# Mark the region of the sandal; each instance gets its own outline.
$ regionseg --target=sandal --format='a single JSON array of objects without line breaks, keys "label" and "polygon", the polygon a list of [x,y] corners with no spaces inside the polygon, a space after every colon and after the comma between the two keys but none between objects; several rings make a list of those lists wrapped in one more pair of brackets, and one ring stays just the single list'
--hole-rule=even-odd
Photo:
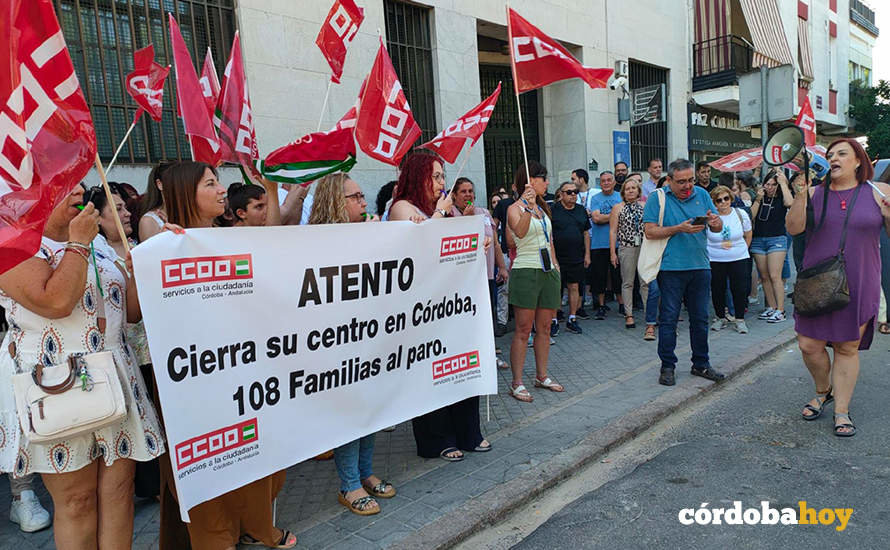
[{"label": "sandal", "polygon": [[550,390],[554,392],[564,392],[564,387],[558,383],[554,382],[549,376],[542,381],[536,378],[535,377],[534,383],[536,387],[542,388]]},{"label": "sandal", "polygon": [[473,450],[475,452],[487,452],[491,451],[492,447],[490,443],[490,441],[488,445],[489,446],[482,446],[481,444],[476,446]]},{"label": "sandal", "polygon": [[815,399],[823,398],[818,407],[812,405],[808,402],[804,407],[804,411],[808,411],[812,413],[810,414],[801,413],[804,420],[811,421],[819,418],[822,414],[825,406],[834,401],[834,397],[831,393],[831,387],[825,392],[816,392],[817,396]]},{"label": "sandal", "polygon": [[654,325],[647,325],[647,327],[643,337],[644,340],[648,341],[652,341],[656,340],[656,334]]},{"label": "sandal", "polygon": [[890,324],[886,323],[880,323],[878,328],[878,332],[882,334],[886,335],[890,334]]},{"label": "sandal", "polygon": [[338,502],[347,508],[352,512],[358,515],[364,516],[377,514],[381,511],[379,505],[375,499],[371,496],[360,497],[351,502],[347,501],[345,495],[346,493],[342,491],[338,491]]},{"label": "sandal", "polygon": [[362,484],[366,491],[372,496],[378,498],[383,498],[385,499],[392,498],[396,495],[396,491],[393,485],[385,480],[381,480],[381,482],[375,485],[366,484],[363,482]]},{"label": "sandal", "polygon": [[[834,415],[835,426],[834,427],[834,434],[839,437],[853,437],[856,433],[856,428],[852,421],[849,413],[836,413]],[[846,419],[847,422],[837,423],[838,419]],[[845,431],[839,431],[841,430],[847,430]]]},{"label": "sandal", "polygon": [[499,357],[497,357],[496,360],[496,364],[498,369],[510,369],[510,365],[505,361]]},{"label": "sandal", "polygon": [[[634,317],[632,316],[626,316],[625,319],[625,328],[628,329],[633,329],[636,327]],[[628,324],[628,320],[630,321]]]},{"label": "sandal", "polygon": [[[295,547],[297,543],[297,539],[295,535],[288,530],[281,530],[284,532],[276,545],[269,548],[283,549],[287,549]],[[264,546],[264,543],[248,534],[245,534],[240,537],[240,544],[251,546]]]},{"label": "sandal", "polygon": [[449,447],[444,449],[440,453],[440,457],[444,460],[449,462],[453,462],[462,461],[464,458],[463,453],[459,456],[448,456],[448,453],[461,452],[458,448],[454,447]]},{"label": "sandal", "polygon": [[513,387],[511,385],[510,391],[510,395],[516,399],[520,401],[529,403],[533,401],[533,398],[524,385],[520,384],[519,386]]}]

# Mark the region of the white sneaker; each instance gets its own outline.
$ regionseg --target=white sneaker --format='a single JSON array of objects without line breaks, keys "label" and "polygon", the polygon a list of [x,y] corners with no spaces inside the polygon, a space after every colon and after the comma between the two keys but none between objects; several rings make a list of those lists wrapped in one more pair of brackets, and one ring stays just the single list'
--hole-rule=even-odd
[{"label": "white sneaker", "polygon": [[727,323],[724,318],[715,318],[711,326],[711,331],[719,331],[726,327]]},{"label": "white sneaker", "polygon": [[13,500],[10,509],[10,521],[19,525],[20,530],[26,532],[35,532],[46,528],[50,526],[52,522],[48,511],[43,508],[33,490],[24,490],[20,496],[20,500]]},{"label": "white sneaker", "polygon": [[761,313],[758,317],[758,319],[763,320],[767,320],[771,318],[774,314],[777,311],[769,306],[767,309],[762,312]]},{"label": "white sneaker", "polygon": [[747,334],[748,332],[748,328],[744,320],[738,318],[735,322],[735,328],[738,333],[743,334]]},{"label": "white sneaker", "polygon": [[754,305],[758,303],[759,302],[759,298],[755,296],[749,296],[748,299],[748,303],[752,305]]},{"label": "white sneaker", "polygon": [[782,322],[786,320],[786,316],[784,311],[776,310],[772,316],[766,321],[769,323],[777,323]]}]

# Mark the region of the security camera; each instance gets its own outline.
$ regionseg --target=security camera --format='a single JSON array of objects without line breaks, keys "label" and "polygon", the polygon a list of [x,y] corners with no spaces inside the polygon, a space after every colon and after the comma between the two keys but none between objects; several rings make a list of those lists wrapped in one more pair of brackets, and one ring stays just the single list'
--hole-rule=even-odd
[{"label": "security camera", "polygon": [[627,78],[623,76],[619,76],[619,77],[611,79],[609,86],[612,90],[626,89],[627,83],[628,83]]}]

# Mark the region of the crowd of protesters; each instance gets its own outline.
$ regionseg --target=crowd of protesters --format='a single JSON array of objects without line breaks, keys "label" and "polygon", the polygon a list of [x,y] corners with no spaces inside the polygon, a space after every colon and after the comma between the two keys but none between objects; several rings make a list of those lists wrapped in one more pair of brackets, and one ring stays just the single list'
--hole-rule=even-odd
[{"label": "crowd of protesters", "polygon": [[[449,193],[443,160],[431,152],[412,152],[402,163],[398,180],[385,185],[376,198],[377,215],[367,212],[368,202],[358,183],[345,174],[330,174],[314,184],[311,195],[304,186],[233,184],[224,189],[214,168],[197,162],[161,163],[152,170],[143,196],[130,185],[110,182],[111,200],[101,188],[78,187],[52,211],[38,255],[0,276],[0,298],[8,328],[0,357],[0,374],[6,381],[0,394],[0,469],[8,474],[13,496],[10,518],[28,532],[54,525],[57,548],[129,547],[133,529],[133,495],[161,500],[161,548],[234,548],[238,543],[290,549],[298,542],[289,530],[274,525],[273,501],[286,480],[283,470],[192,508],[188,525],[181,522],[161,425],[161,417],[128,249],[166,230],[181,234],[186,228],[407,221],[415,223],[455,216],[482,217],[494,337],[504,335],[512,318],[515,324],[507,362],[498,357],[498,367],[512,369],[509,395],[525,403],[535,399],[524,378],[529,346],[534,360],[533,390],[565,391],[550,372],[549,351],[563,321],[566,331],[581,335],[589,304],[596,320],[607,320],[612,299],[626,329],[636,329],[635,310],[643,311],[643,340],[658,340],[659,384],[675,385],[677,326],[684,306],[691,336],[691,374],[719,382],[725,376],[709,363],[709,332],[733,326],[739,334],[747,334],[746,314],[760,285],[766,303],[756,317],[768,323],[784,322],[789,242],[794,242],[797,269],[807,269],[838,253],[838,237],[850,233],[843,246],[851,299],[846,308],[814,317],[794,316],[799,345],[817,393],[803,408],[802,418],[814,421],[833,401],[836,436],[849,437],[856,433],[849,409],[858,372],[858,350],[869,347],[878,314],[881,269],[880,234],[890,227],[890,205],[877,192],[890,193],[888,184],[865,185],[872,176],[871,162],[857,141],[842,139],[828,147],[831,178],[808,186],[799,174],[789,182],[783,170],[769,170],[760,185],[754,173],[740,173],[712,182],[709,165],[678,159],[664,169],[661,158],[649,161],[645,178],[622,162],[595,177],[578,168],[549,195],[548,171],[534,160],[518,168],[510,185],[493,189],[486,208],[476,200],[479,189],[468,177],[458,178]],[[133,383],[125,386],[129,414],[118,423],[50,447],[24,440],[18,427],[8,378],[36,364],[54,366],[69,354],[109,350]],[[453,462],[494,449],[482,433],[477,396],[412,419],[417,455]],[[395,496],[397,487],[373,474],[374,434],[369,434],[332,451],[341,486],[335,500],[358,516],[380,513],[380,500]],[[644,241],[667,239],[657,279],[645,282],[637,273]],[[40,473],[54,503],[53,518],[41,505],[32,487],[33,473]],[[122,223],[127,243],[118,234],[114,213]]]}]

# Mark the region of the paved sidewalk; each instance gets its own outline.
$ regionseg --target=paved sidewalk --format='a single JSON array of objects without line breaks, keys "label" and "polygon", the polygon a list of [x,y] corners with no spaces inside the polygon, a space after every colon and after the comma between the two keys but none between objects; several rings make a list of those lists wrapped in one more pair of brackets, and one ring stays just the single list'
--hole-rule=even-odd
[{"label": "paved sidewalk", "polygon": [[[509,371],[498,371],[499,394],[490,397],[490,420],[486,408],[486,398],[481,399],[483,432],[493,444],[493,451],[483,454],[469,453],[464,461],[455,463],[417,458],[410,422],[400,424],[392,433],[381,432],[376,436],[375,474],[394,483],[399,494],[392,500],[380,500],[381,514],[363,518],[346,511],[336,500],[338,481],[332,461],[310,461],[290,468],[285,488],[278,500],[278,525],[297,532],[301,548],[382,548],[390,546],[425,549],[449,546],[571,474],[573,470],[609,448],[630,437],[714,385],[689,375],[688,322],[679,323],[677,385],[671,389],[657,384],[658,366],[656,343],[642,341],[642,321],[635,330],[625,330],[622,317],[613,311],[605,321],[579,321],[585,333],[579,336],[562,330],[550,352],[550,375],[567,388],[563,394],[529,388],[536,400],[531,404],[521,403],[508,395]],[[732,374],[793,339],[793,320],[773,325],[754,319],[760,308],[754,306],[748,320],[750,333],[742,336],[730,328],[710,333],[712,364]],[[134,549],[157,548],[159,508],[154,501],[137,501]],[[51,530],[25,535],[9,522],[0,522],[0,547],[21,550],[53,547]],[[0,515],[9,513],[8,485],[0,483]],[[529,387],[534,373],[532,352],[528,350],[525,379]],[[512,333],[498,340],[498,346],[508,355]],[[37,489],[45,506],[52,504],[41,485]]]}]

